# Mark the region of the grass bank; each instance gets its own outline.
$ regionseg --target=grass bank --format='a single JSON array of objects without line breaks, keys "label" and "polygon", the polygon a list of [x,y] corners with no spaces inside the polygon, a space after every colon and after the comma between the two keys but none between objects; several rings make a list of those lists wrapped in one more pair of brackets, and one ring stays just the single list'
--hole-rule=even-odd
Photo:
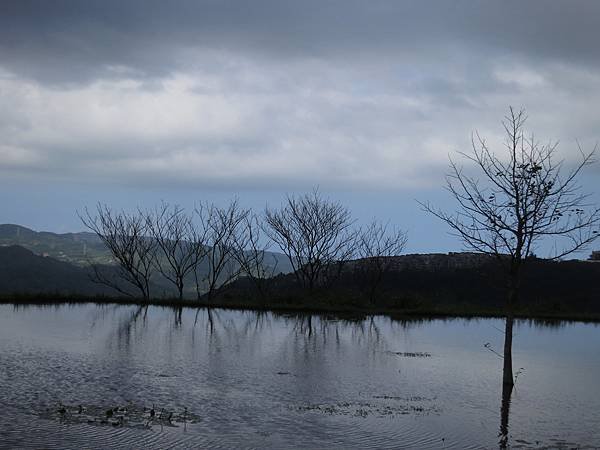
[{"label": "grass bank", "polygon": [[[153,298],[147,301],[129,297],[101,296],[87,296],[44,293],[46,294],[16,294],[0,296],[0,304],[46,306],[70,304],[72,305],[81,304],[155,306],[173,308],[215,308],[239,310],[270,311],[281,313],[325,314],[361,317],[372,315],[385,315],[398,320],[406,319],[441,318],[447,317],[458,318],[498,318],[506,316],[504,308],[462,303],[458,304],[446,303],[435,303],[431,301],[410,302],[409,306],[390,306],[362,305],[351,302],[330,300],[324,301],[311,301],[307,299],[293,301],[271,301],[267,302],[249,301],[239,301],[229,298],[210,301],[170,298]],[[564,309],[555,310],[532,305],[524,305],[515,310],[515,317],[522,319],[561,321],[600,322],[600,313],[575,311]]]}]

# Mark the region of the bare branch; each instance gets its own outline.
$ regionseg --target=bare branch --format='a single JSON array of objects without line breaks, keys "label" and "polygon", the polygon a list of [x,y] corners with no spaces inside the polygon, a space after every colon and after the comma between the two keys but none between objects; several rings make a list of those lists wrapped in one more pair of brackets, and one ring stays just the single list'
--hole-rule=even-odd
[{"label": "bare branch", "polygon": [[350,229],[354,222],[348,209],[336,202],[323,198],[316,188],[311,193],[300,196],[288,196],[286,203],[279,209],[265,209],[265,232],[288,258],[294,270],[297,280],[301,286],[311,292],[317,288],[330,283],[338,277],[344,264],[353,255],[356,233]]},{"label": "bare branch", "polygon": [[376,302],[377,292],[385,274],[389,271],[393,263],[393,257],[398,256],[402,253],[407,242],[407,236],[405,232],[394,227],[390,227],[388,223],[383,223],[373,220],[369,225],[359,231],[357,238],[356,251],[356,256],[359,260],[354,263],[354,270],[366,289],[369,300],[372,303]]},{"label": "bare branch", "polygon": [[551,258],[561,258],[584,248],[598,237],[600,226],[600,209],[591,206],[588,202],[589,195],[581,193],[581,188],[576,182],[578,176],[584,168],[593,162],[595,150],[586,154],[578,144],[581,160],[572,170],[564,174],[563,161],[554,158],[558,143],[542,144],[535,140],[534,135],[525,133],[524,126],[527,119],[525,112],[511,109],[502,124],[506,134],[506,154],[497,155],[492,152],[483,138],[476,134],[472,137],[472,152],[460,154],[480,172],[480,178],[473,178],[465,174],[462,168],[451,161],[446,188],[457,202],[459,207],[457,213],[449,214],[426,203],[420,203],[423,209],[445,222],[451,229],[470,249],[496,256],[501,259],[508,260],[514,284],[518,285],[518,269],[535,251],[540,242],[546,238],[554,238],[556,250]]},{"label": "bare branch", "polygon": [[[120,268],[119,273],[122,280],[138,289],[144,301],[150,299],[150,280],[153,274],[157,249],[156,241],[148,236],[147,222],[143,215],[139,213],[128,214],[124,212],[115,212],[105,205],[98,203],[96,210],[96,215],[92,215],[86,207],[84,214],[78,214],[83,224],[97,235],[107,247]],[[116,289],[120,292],[127,294],[127,291],[121,290],[115,282],[109,280],[96,270],[95,272],[97,281]]]}]

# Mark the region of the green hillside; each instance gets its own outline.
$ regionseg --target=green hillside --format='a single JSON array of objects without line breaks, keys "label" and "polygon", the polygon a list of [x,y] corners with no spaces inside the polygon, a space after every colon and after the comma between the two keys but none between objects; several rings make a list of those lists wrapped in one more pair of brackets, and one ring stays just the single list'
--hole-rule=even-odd
[{"label": "green hillside", "polygon": [[58,234],[49,232],[37,232],[19,225],[9,224],[0,224],[0,246],[7,246],[18,245],[27,249],[37,255],[48,256],[60,261],[70,263],[80,267],[86,266],[91,263],[102,264],[112,264],[113,260],[108,250],[95,234],[86,232]]},{"label": "green hillside", "polygon": [[[17,245],[27,249],[37,255],[50,257],[59,261],[66,262],[81,267],[85,267],[91,264],[114,265],[115,263],[109,251],[98,237],[93,233],[85,232],[60,234],[49,232],[38,232],[22,226],[13,224],[0,224],[0,247]],[[292,271],[291,265],[285,256],[279,253],[267,252],[265,259],[265,263],[271,266],[276,265],[277,272],[288,273]],[[200,274],[207,273],[207,267],[200,266]],[[194,277],[190,277],[187,284],[191,287]]]}]

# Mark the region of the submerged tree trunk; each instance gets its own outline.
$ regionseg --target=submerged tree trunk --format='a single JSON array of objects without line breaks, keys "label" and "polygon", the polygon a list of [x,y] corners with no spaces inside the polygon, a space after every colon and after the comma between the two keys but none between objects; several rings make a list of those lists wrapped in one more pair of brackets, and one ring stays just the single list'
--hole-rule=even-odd
[{"label": "submerged tree trunk", "polygon": [[499,438],[499,445],[500,449],[504,449],[508,448],[509,433],[509,417],[511,397],[514,385],[514,376],[512,358],[512,348],[514,317],[514,309],[517,302],[519,294],[520,268],[518,264],[512,264],[510,269],[509,282],[509,288],[506,307],[505,332],[503,359],[503,379],[501,409],[501,418]]},{"label": "submerged tree trunk", "polygon": [[512,387],[514,384],[513,372],[512,355],[513,327],[514,323],[514,308],[518,300],[520,275],[520,268],[518,264],[513,264],[510,270],[509,289],[506,307],[505,336],[503,358],[503,385]]},{"label": "submerged tree trunk", "polygon": [[503,385],[512,387],[514,384],[512,364],[512,347],[513,329],[514,317],[512,311],[507,313],[505,328],[504,355],[503,353]]}]

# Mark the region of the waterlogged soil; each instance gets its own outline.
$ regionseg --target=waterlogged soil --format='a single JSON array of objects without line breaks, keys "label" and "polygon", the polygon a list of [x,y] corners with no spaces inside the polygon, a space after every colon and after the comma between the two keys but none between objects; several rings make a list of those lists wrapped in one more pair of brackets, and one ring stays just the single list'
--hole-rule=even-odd
[{"label": "waterlogged soil", "polygon": [[516,386],[510,399],[508,416],[501,413],[502,320],[448,320],[397,322],[383,316],[351,321],[333,318],[218,310],[183,310],[182,314],[166,308],[154,307],[81,305],[52,307],[0,307],[0,448],[364,448],[497,448],[504,439],[510,448],[600,448],[600,326],[573,323],[549,324],[518,322],[515,329],[514,350]]}]

